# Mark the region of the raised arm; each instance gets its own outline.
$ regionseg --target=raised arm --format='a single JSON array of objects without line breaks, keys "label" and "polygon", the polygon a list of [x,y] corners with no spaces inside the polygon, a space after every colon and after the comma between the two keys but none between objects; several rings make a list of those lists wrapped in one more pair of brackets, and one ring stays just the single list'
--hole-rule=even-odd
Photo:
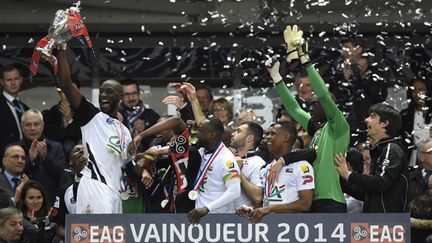
[{"label": "raised arm", "polygon": [[199,102],[196,95],[196,89],[191,83],[185,82],[181,83],[175,83],[171,84],[171,86],[177,88],[177,90],[185,95],[188,99],[191,104],[196,123],[198,125],[206,118],[204,114],[201,109]]},{"label": "raised arm", "polygon": [[134,143],[136,144],[140,143],[141,140],[146,137],[157,134],[163,131],[172,129],[175,134],[179,134],[186,129],[186,125],[181,118],[180,118],[176,116],[175,117],[171,117],[167,119],[157,123],[151,127],[139,133],[134,139]]},{"label": "raised arm", "polygon": [[338,108],[336,104],[332,99],[330,93],[327,88],[325,84],[325,83],[320,75],[313,66],[309,63],[307,64],[306,65],[306,70],[311,80],[311,84],[316,95],[326,114],[328,121],[334,120],[337,115],[343,115],[341,111]]},{"label": "raised arm", "polygon": [[329,90],[326,86],[324,81],[320,75],[315,68],[311,65],[310,60],[308,54],[308,46],[306,41],[302,41],[302,45],[298,46],[298,52],[299,58],[301,62],[306,68],[307,73],[311,80],[311,84],[315,93],[320,103],[323,108],[330,126],[334,133],[339,135],[344,134],[349,131],[349,125],[342,113],[338,108],[336,104],[331,97]]},{"label": "raised arm", "polygon": [[81,102],[83,96],[79,89],[73,84],[70,72],[70,70],[66,54],[66,51],[62,49],[59,49],[57,54],[59,71],[59,78],[60,82],[62,85],[62,89],[64,92],[70,104],[74,109],[78,109],[79,106]]},{"label": "raised arm", "polygon": [[290,116],[304,128],[307,129],[310,118],[310,115],[301,108],[297,102],[294,97],[290,92],[285,84],[282,79],[282,77],[279,72],[280,63],[276,59],[272,59],[271,63],[268,63],[267,70],[272,78],[276,85],[277,90],[281,98],[283,104],[286,110]]}]

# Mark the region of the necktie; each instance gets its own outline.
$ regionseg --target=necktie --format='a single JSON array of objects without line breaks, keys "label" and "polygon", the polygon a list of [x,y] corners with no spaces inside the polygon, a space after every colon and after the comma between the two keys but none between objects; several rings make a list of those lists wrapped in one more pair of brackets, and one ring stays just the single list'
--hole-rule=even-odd
[{"label": "necktie", "polygon": [[16,177],[14,177],[11,179],[14,185],[13,186],[13,191],[15,192],[18,185],[19,185],[20,179]]},{"label": "necktie", "polygon": [[20,122],[21,120],[21,118],[23,111],[20,104],[18,100],[14,99],[12,102],[12,103],[14,107],[19,120]]},{"label": "necktie", "polygon": [[426,170],[425,171],[426,173],[424,178],[426,186],[428,185],[429,179],[431,177],[432,173],[432,171]]}]

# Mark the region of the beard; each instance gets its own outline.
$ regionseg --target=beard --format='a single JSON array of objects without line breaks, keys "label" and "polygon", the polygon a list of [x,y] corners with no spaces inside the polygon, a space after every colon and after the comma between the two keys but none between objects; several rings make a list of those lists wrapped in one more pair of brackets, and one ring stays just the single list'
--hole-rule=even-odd
[{"label": "beard", "polygon": [[238,150],[240,148],[244,147],[245,145],[245,141],[241,141],[237,140],[238,141],[231,141],[230,144],[231,147]]}]

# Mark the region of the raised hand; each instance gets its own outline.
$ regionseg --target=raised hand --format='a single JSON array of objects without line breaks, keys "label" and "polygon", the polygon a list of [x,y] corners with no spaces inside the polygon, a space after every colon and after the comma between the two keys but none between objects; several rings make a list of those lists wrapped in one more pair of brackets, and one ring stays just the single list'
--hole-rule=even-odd
[{"label": "raised hand", "polygon": [[38,149],[37,151],[36,146],[38,141],[36,140],[37,139],[33,140],[29,150],[29,153],[30,161],[33,162],[35,161],[38,155]]},{"label": "raised hand", "polygon": [[287,45],[287,54],[286,59],[289,64],[291,61],[299,58],[299,56],[297,52],[297,48],[301,45],[303,44],[304,40],[302,36],[303,36],[303,31],[299,30],[297,25],[293,25],[295,26],[287,26],[285,30],[284,31],[284,39]]},{"label": "raised hand", "polygon": [[174,87],[175,88],[185,97],[187,97],[192,107],[193,112],[195,117],[195,121],[199,124],[206,118],[204,114],[201,109],[201,107],[198,100],[197,101],[197,96],[195,87],[190,83],[186,82],[182,82],[184,83],[173,83],[169,84],[170,87]]},{"label": "raised hand", "polygon": [[47,154],[47,146],[45,138],[44,140],[40,141],[36,141],[36,149],[38,153],[40,159],[43,160],[46,158]]},{"label": "raised hand", "polygon": [[337,167],[338,168],[336,168],[341,176],[347,181],[350,174],[350,170],[349,172],[348,167],[346,159],[344,155],[340,154],[336,154],[334,159],[336,163]]},{"label": "raised hand", "polygon": [[59,94],[61,102],[60,103],[60,110],[63,115],[63,119],[64,127],[67,127],[72,119],[73,115],[72,114],[72,110],[70,106],[70,104],[66,97],[64,93],[60,91],[58,94]]},{"label": "raised hand", "polygon": [[265,63],[267,70],[275,83],[276,84],[282,81],[283,80],[282,77],[279,72],[280,64],[278,60],[274,57],[270,58],[265,62]]},{"label": "raised hand", "polygon": [[306,41],[302,41],[304,42],[298,47],[298,53],[300,60],[300,62],[304,65],[308,64],[310,61],[310,59],[308,55],[308,43]]},{"label": "raised hand", "polygon": [[180,96],[171,95],[166,97],[165,97],[162,102],[167,105],[171,104],[177,107],[177,109],[182,109],[185,104],[185,103],[182,98],[178,97]]},{"label": "raised hand", "polygon": [[193,101],[197,100],[196,90],[194,86],[190,83],[186,82],[183,82],[179,88],[178,90],[188,98],[188,100],[192,102]]},{"label": "raised hand", "polygon": [[25,184],[29,181],[29,177],[25,174],[24,175],[23,173],[22,178],[20,182],[15,191],[14,197],[14,201],[16,204],[19,200],[22,192],[22,190]]}]

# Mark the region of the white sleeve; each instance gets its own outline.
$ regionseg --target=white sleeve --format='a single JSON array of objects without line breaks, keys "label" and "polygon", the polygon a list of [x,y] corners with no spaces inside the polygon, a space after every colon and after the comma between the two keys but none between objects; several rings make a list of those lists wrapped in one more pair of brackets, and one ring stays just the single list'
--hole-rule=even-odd
[{"label": "white sleeve", "polygon": [[265,167],[261,169],[260,168],[259,174],[260,184],[259,186],[263,188],[265,187],[264,182],[265,184],[265,179],[264,177],[267,170],[267,166]]},{"label": "white sleeve", "polygon": [[297,165],[296,171],[297,170],[296,176],[297,175],[296,179],[297,183],[297,191],[313,189],[315,188],[315,183],[313,167],[308,162],[304,161],[296,163],[298,164]]},{"label": "white sleeve", "polygon": [[261,177],[261,173],[260,171],[263,165],[264,167],[265,163],[266,162],[262,161],[262,164],[260,160],[256,160],[255,162],[254,160],[254,167],[252,171],[251,172],[250,178],[250,182],[256,186],[261,187],[263,187],[263,183]]},{"label": "white sleeve", "polygon": [[224,182],[226,189],[224,193],[214,201],[213,201],[206,205],[210,212],[211,212],[228,204],[235,201],[236,199],[240,198],[241,194],[241,188],[240,184],[241,182],[239,172],[240,170],[233,156],[232,160],[228,160],[220,164],[217,165],[218,172]]}]

